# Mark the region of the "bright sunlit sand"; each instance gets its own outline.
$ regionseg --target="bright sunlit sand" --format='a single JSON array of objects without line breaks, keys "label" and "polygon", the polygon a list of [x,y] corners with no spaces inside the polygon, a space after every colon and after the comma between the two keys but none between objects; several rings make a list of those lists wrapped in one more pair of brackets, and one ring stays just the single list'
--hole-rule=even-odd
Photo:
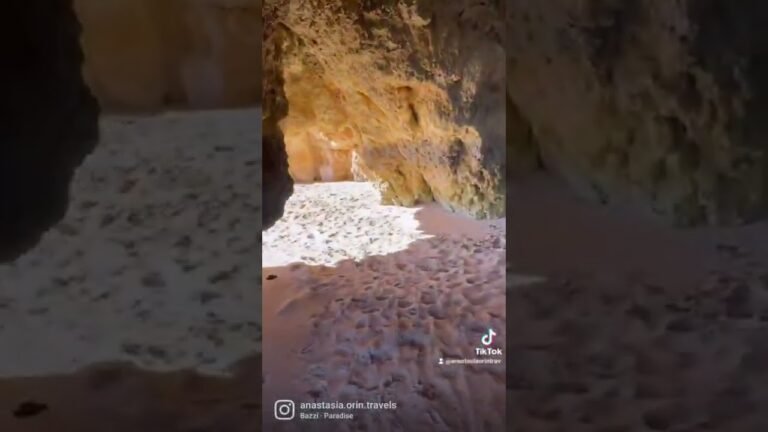
[{"label": "bright sunlit sand", "polygon": [[275,267],[299,262],[307,264],[332,266],[345,259],[360,260],[371,255],[385,255],[403,250],[416,240],[433,237],[421,230],[416,215],[420,208],[411,208],[381,205],[379,193],[370,182],[337,182],[332,183],[294,184],[294,194],[286,204],[284,217],[263,234],[263,267]]}]

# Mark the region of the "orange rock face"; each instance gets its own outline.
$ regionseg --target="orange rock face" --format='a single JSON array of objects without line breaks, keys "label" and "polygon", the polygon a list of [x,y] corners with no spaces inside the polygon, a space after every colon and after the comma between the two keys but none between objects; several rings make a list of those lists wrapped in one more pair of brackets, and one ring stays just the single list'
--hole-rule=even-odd
[{"label": "orange rock face", "polygon": [[346,148],[319,132],[313,131],[301,131],[297,133],[286,134],[286,151],[288,155],[289,167],[289,172],[294,181],[302,183],[318,181],[340,181],[352,179],[351,170],[352,156],[353,152],[350,148]]},{"label": "orange rock face", "polygon": [[383,203],[408,206],[435,201],[458,212],[480,218],[497,217],[504,213],[505,115],[503,50],[498,6],[471,0],[433,0],[372,2],[356,0],[266,0],[265,5],[265,50],[264,134],[285,148],[291,176],[297,181],[350,177],[375,183],[381,194]]},{"label": "orange rock face", "polygon": [[86,59],[84,73],[91,88],[105,110],[150,110],[168,107],[199,108],[216,108],[252,105],[258,103],[261,97],[261,0],[75,0],[76,10],[83,27],[82,44]]}]

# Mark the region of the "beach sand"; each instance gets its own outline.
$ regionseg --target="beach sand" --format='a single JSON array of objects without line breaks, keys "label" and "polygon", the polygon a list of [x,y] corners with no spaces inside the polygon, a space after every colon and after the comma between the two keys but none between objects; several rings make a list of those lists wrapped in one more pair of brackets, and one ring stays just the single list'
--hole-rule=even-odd
[{"label": "beach sand", "polygon": [[[344,182],[298,185],[287,204],[284,218],[263,234],[265,430],[276,431],[312,430],[323,431],[504,431],[505,365],[438,365],[439,358],[474,358],[482,334],[490,327],[499,333],[494,346],[504,349],[505,325],[504,279],[505,251],[504,220],[477,221],[454,215],[436,205],[407,208],[380,205],[379,193],[368,183]],[[350,420],[281,422],[273,419],[273,403],[282,398],[297,402],[372,401],[398,403],[395,410],[336,410],[355,415]]]},{"label": "beach sand", "polygon": [[542,176],[512,187],[509,192],[509,271],[538,277],[512,285],[508,292],[508,415],[511,431],[529,432],[662,431],[687,432],[715,431],[730,432],[768,432],[768,223],[736,228],[673,229],[651,220],[631,216],[623,210],[597,206],[579,201],[554,179]]},{"label": "beach sand", "polygon": [[260,110],[250,110],[168,113],[149,116],[105,116],[101,121],[101,143],[78,170],[71,188],[71,201],[67,217],[45,234],[37,246],[14,262],[0,265],[0,428],[3,432],[30,431],[94,432],[255,431],[260,409],[261,294],[258,232],[260,217]]}]

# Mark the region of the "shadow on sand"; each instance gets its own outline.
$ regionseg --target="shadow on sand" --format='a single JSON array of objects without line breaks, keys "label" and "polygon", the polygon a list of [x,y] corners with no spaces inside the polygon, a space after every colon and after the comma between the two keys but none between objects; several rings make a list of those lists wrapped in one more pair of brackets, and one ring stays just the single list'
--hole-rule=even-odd
[{"label": "shadow on sand", "polygon": [[[341,365],[346,359],[322,346],[324,342],[335,342],[343,330],[358,329],[360,317],[375,315],[373,302],[356,301],[355,294],[389,294],[386,300],[397,301],[390,317],[385,309],[380,310],[379,337],[369,337],[362,342],[380,351],[370,350],[367,367],[351,371],[339,389],[358,389],[358,397],[380,394],[379,400],[409,401],[386,419],[391,429],[403,424],[437,427],[446,426],[462,431],[473,425],[489,431],[503,423],[504,368],[486,366],[439,370],[433,357],[441,350],[446,357],[463,355],[477,344],[473,341],[488,324],[504,330],[504,242],[496,236],[488,236],[487,226],[428,207],[416,214],[422,230],[434,237],[412,243],[408,249],[385,256],[371,256],[360,262],[344,261],[335,267],[295,265],[264,269],[265,342],[272,364],[299,364],[301,355],[290,351],[296,347],[290,343],[308,340],[270,340],[282,333],[269,331],[287,320],[300,319],[292,329],[291,337],[302,336],[301,330],[311,331],[315,322],[333,339],[315,337],[314,364]],[[149,372],[126,362],[94,365],[72,374],[0,379],[0,429],[4,432],[251,432],[262,428],[262,354],[255,354],[235,364],[229,377],[206,376],[191,370],[168,372]],[[331,312],[326,307],[341,295],[346,301],[332,304],[348,306]],[[340,310],[355,317],[355,326],[339,317]],[[308,285],[287,283],[303,274]],[[370,416],[360,416],[358,420],[371,424],[379,422]],[[450,294],[444,297],[456,303],[441,303],[437,294]],[[324,284],[344,280],[366,284]],[[336,423],[328,423],[330,430],[339,430]],[[295,370],[287,371],[295,377],[301,375]],[[268,313],[280,317],[271,322]],[[367,320],[369,331],[376,324]],[[274,375],[267,366],[265,376]],[[277,292],[277,281],[284,292]]]},{"label": "shadow on sand", "polygon": [[508,211],[512,243],[509,253],[511,271],[543,277],[537,282],[517,285],[508,291],[508,413],[513,431],[550,430],[585,432],[600,430],[651,430],[747,432],[768,430],[768,395],[765,378],[768,351],[768,224],[733,228],[676,229],[618,210],[579,201],[555,180],[544,176],[516,186],[509,191],[510,203],[525,203]]},{"label": "shadow on sand", "polygon": [[[426,206],[415,213],[421,230],[432,237],[414,241],[404,250],[381,256],[369,256],[359,261],[344,260],[333,266],[312,266],[301,263],[263,269],[263,285],[265,405],[271,407],[275,400],[292,399],[296,401],[396,401],[399,409],[390,411],[357,411],[353,420],[344,422],[315,422],[312,431],[377,430],[457,430],[498,431],[504,428],[505,365],[438,365],[439,358],[475,358],[474,350],[484,332],[491,326],[499,333],[496,346],[504,348],[505,319],[505,243],[502,220],[493,223],[477,221],[451,214],[436,206]],[[268,431],[307,430],[308,424],[271,421],[269,413],[265,419]]]}]

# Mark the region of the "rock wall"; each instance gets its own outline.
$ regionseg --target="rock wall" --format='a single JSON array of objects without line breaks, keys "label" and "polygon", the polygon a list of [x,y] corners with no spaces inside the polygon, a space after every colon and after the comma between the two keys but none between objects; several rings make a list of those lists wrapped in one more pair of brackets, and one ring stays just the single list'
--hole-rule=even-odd
[{"label": "rock wall", "polygon": [[343,143],[337,142],[317,131],[309,131],[291,127],[285,127],[289,134],[285,136],[286,149],[289,165],[289,172],[294,181],[306,183],[318,181],[341,181],[353,179],[352,168],[352,162],[353,150]]},{"label": "rock wall", "polygon": [[84,26],[83,43],[86,58],[85,73],[88,84],[105,110],[154,110],[166,107],[205,108],[237,107],[257,104],[261,95],[261,0],[75,0],[77,13]]},{"label": "rock wall", "polygon": [[[372,2],[359,0],[266,0],[265,20],[280,28],[281,51],[273,51],[278,57],[265,56],[265,66],[276,70],[283,84],[265,83],[265,118],[278,123],[288,142],[289,153],[295,147],[317,146],[317,140],[341,152],[344,168],[348,157],[351,173],[373,181],[379,186],[386,203],[408,205],[435,200],[452,209],[478,217],[494,217],[504,213],[505,168],[504,91],[505,86],[500,3],[477,0],[433,1],[429,0]],[[269,112],[268,105],[286,107],[286,116]],[[266,99],[279,96],[281,102],[276,105]],[[265,43],[274,45],[275,41],[267,39]]]},{"label": "rock wall", "polygon": [[532,135],[510,134],[510,153],[528,154],[517,159],[530,169],[532,143],[547,169],[559,174],[583,195],[598,201],[628,205],[666,218],[682,225],[740,223],[768,217],[768,48],[768,3],[761,0],[696,0],[670,1],[646,0],[508,0],[507,5],[508,103],[518,114],[519,131],[529,127]]},{"label": "rock wall", "polygon": [[98,132],[97,123],[98,109],[81,76],[82,53],[78,42],[80,27],[71,8],[71,0],[26,0],[6,2],[0,15],[0,49],[4,62],[0,72],[0,205],[0,262],[12,259],[34,245],[42,233],[63,217],[67,209],[69,184],[75,169],[96,144]]},{"label": "rock wall", "polygon": [[283,215],[285,203],[293,191],[293,180],[289,174],[286,149],[283,132],[279,126],[279,121],[287,116],[288,106],[284,91],[283,66],[283,58],[287,43],[285,29],[280,20],[280,3],[265,0],[263,8],[264,23],[263,36],[263,94],[262,117],[262,229],[268,229]]}]

